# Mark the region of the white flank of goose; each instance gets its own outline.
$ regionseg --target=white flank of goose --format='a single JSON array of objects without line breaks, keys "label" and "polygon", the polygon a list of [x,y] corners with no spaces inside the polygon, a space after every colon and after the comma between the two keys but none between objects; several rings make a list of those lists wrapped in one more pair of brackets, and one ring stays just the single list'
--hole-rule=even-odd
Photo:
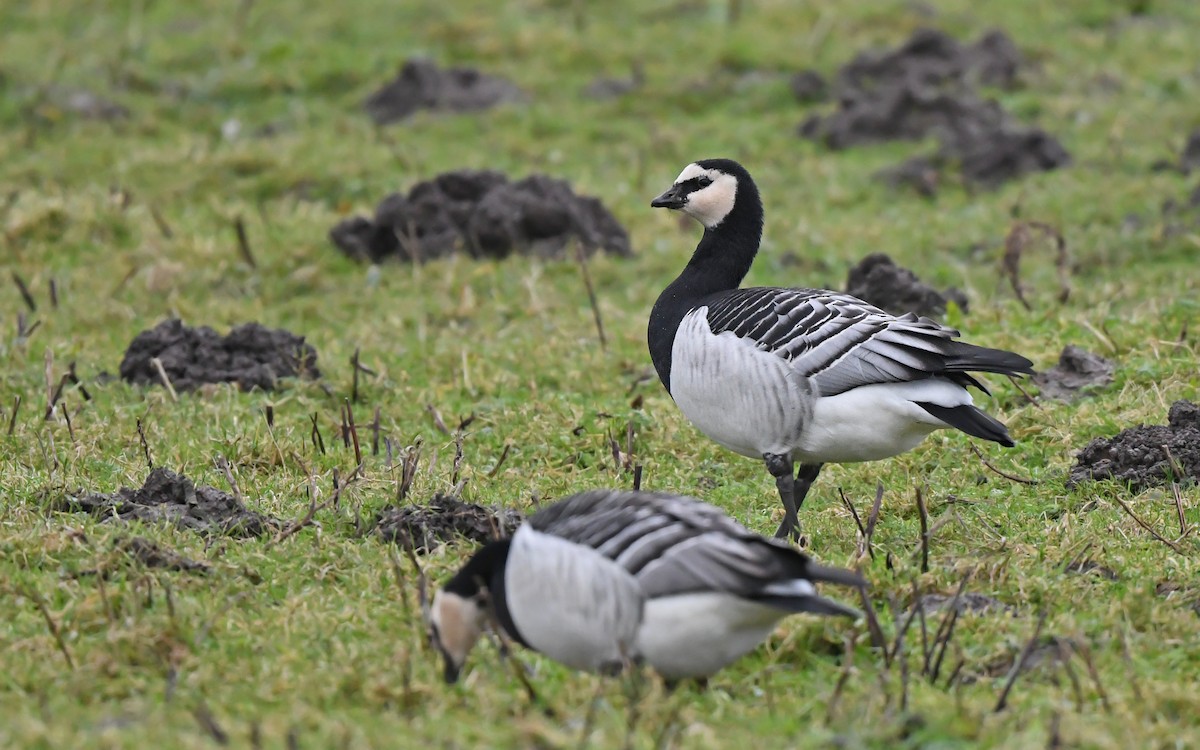
[{"label": "white flank of goose", "polygon": [[595,489],[574,495],[531,515],[510,539],[493,541],[478,551],[436,594],[427,615],[431,639],[444,657],[446,682],[456,681],[470,651],[492,618],[510,639],[574,668],[610,673],[632,663],[647,663],[669,681],[691,678],[704,679],[752,650],[770,635],[778,620],[792,613],[857,616],[857,610],[817,595],[816,582],[865,587],[865,582],[853,571],[824,567],[784,542],[754,534],[715,507],[689,497],[660,493]]},{"label": "white flank of goose", "polygon": [[734,452],[763,461],[776,482],[786,515],[775,536],[799,538],[798,510],[823,464],[879,460],[911,450],[935,430],[949,427],[1010,447],[1015,445],[1004,425],[973,405],[967,385],[988,392],[970,373],[1032,374],[1032,362],[1018,354],[955,341],[960,332],[914,314],[895,316],[855,297],[833,291],[801,288],[738,288],[758,252],[763,228],[763,208],[757,188],[747,170],[730,159],[711,159],[688,164],[670,188],[651,202],[651,206],[683,211],[704,225],[703,235],[684,271],[660,294],[648,322],[648,346],[658,376],[686,418],[713,441]]}]

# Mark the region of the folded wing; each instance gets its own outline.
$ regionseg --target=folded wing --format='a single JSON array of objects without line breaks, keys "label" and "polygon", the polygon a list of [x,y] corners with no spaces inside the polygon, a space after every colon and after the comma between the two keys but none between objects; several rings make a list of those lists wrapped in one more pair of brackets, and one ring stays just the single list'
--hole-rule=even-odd
[{"label": "folded wing", "polygon": [[1032,361],[1010,352],[976,346],[954,340],[960,332],[912,313],[897,317],[852,296],[824,290],[768,288],[739,289],[703,302],[708,308],[708,325],[715,335],[727,331],[754,342],[757,347],[788,360],[799,373],[816,384],[822,396],[832,396],[863,385],[909,381],[938,376],[987,390],[968,373],[972,371],[1008,374],[1032,374]]},{"label": "folded wing", "polygon": [[825,612],[828,608],[818,607],[815,587],[802,583],[824,581],[846,585],[866,585],[856,573],[815,565],[808,557],[786,544],[753,533],[716,508],[693,498],[666,494],[601,490],[577,494],[528,518],[534,529],[594,548],[633,574],[650,599],[696,592],[723,592],[799,611],[806,609],[798,603],[813,598],[813,611]]}]

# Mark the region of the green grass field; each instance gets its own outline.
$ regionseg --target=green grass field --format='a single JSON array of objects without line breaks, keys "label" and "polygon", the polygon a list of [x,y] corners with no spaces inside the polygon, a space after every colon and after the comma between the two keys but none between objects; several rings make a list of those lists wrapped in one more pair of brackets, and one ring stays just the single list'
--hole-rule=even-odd
[{"label": "green grass field", "polygon": [[[1164,424],[1170,402],[1197,394],[1200,229],[1166,227],[1160,204],[1186,200],[1196,181],[1149,165],[1176,158],[1200,117],[1200,6],[1190,0],[1019,2],[637,2],[362,0],[340,2],[31,2],[0,5],[0,493],[0,745],[7,747],[839,747],[1200,747],[1198,537],[1160,543],[1120,508],[1119,498],[1168,541],[1181,536],[1170,489],[1134,494],[1112,482],[1065,488],[1074,454],[1090,440],[1139,423]],[[363,426],[380,410],[383,433],[399,448],[424,441],[412,502],[452,489],[454,439],[433,427],[430,404],[452,425],[474,412],[463,446],[464,499],[520,509],[585,488],[631,484],[608,447],[632,422],[644,487],[699,495],[760,532],[772,533],[783,510],[761,464],[724,452],[690,427],[649,372],[644,325],[655,296],[686,262],[700,231],[648,206],[688,161],[733,156],[753,172],[766,199],[766,241],[747,283],[843,287],[847,269],[868,253],[882,250],[938,287],[957,285],[971,297],[970,313],[949,315],[971,341],[1020,351],[1045,370],[1071,342],[1116,360],[1115,382],[1079,403],[1033,402],[998,377],[986,407],[1011,426],[1018,448],[978,445],[996,468],[1037,482],[1011,482],[985,467],[962,434],[937,433],[917,450],[882,463],[826,467],[801,515],[812,553],[825,563],[863,568],[886,636],[894,639],[915,590],[952,595],[960,583],[1011,608],[960,616],[936,683],[925,677],[919,622],[913,624],[895,661],[870,646],[865,624],[790,617],[762,648],[717,676],[707,692],[577,674],[527,652],[517,654],[554,716],[531,703],[492,645],[479,649],[462,684],[448,688],[424,639],[409,565],[398,583],[389,547],[355,526],[394,501],[399,470],[368,453],[359,479],[309,526],[283,540],[207,539],[169,527],[127,527],[50,509],[66,491],[141,486],[147,471],[137,424],[156,463],[227,490],[216,456],[227,458],[250,507],[291,521],[305,515],[310,481],[329,499],[335,470],[348,477],[356,459],[335,437],[355,349],[374,374],[361,376],[355,419]],[[1074,164],[979,193],[949,184],[932,200],[887,189],[871,175],[915,151],[908,143],[831,152],[794,134],[808,112],[791,97],[787,75],[809,66],[829,75],[862,48],[894,46],[925,24],[967,40],[998,26],[1014,37],[1028,63],[1017,90],[986,92],[1061,139]],[[578,264],[525,258],[369,267],[346,260],[326,238],[333,223],[421,180],[463,166],[559,177],[603,201],[629,230],[637,256],[589,261],[609,346],[600,347]],[[221,387],[172,399],[165,389],[110,381],[132,336],[171,315],[222,330],[249,320],[302,333],[317,349],[325,383],[297,382],[271,394]],[[359,106],[409,55],[505,75],[529,93],[528,103],[470,116],[422,114],[385,130],[374,127]],[[1035,246],[1021,267],[1033,310],[1018,303],[999,267],[1014,216],[1059,227],[1072,253],[1072,297],[1060,305],[1052,252]],[[207,576],[144,567],[113,547],[135,534],[213,566]],[[878,482],[886,488],[871,558],[857,559],[858,531],[838,489],[866,516]],[[646,85],[623,99],[595,101],[581,92],[596,75],[623,76],[639,62]],[[80,89],[120,102],[129,115],[112,121],[79,117],[62,100]],[[44,420],[50,390],[73,361],[93,399],[68,386],[54,415]],[[460,545],[429,554],[423,565],[440,582],[470,552]],[[1013,665],[1045,614],[1033,660],[995,712]],[[930,507],[929,572],[921,573],[917,487]],[[257,268],[240,256],[232,223],[243,216]],[[1182,487],[1186,524],[1200,525],[1200,493]],[[1065,572],[1070,561],[1089,560],[1114,574]],[[309,441],[315,412],[329,450],[323,455]],[[9,273],[26,281],[38,307],[29,311]],[[930,641],[945,614],[929,616]]]}]

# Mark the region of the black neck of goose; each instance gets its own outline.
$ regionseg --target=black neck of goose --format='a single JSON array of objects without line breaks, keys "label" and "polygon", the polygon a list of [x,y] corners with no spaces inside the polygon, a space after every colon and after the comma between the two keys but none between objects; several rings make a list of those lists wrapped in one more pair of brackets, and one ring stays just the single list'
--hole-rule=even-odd
[{"label": "black neck of goose", "polygon": [[736,289],[749,272],[762,241],[762,205],[751,185],[751,192],[739,186],[739,191],[751,194],[739,194],[737,203],[725,220],[712,229],[706,229],[689,262],[672,286],[678,285],[679,291],[694,299],[730,289]]},{"label": "black neck of goose", "polygon": [[479,594],[484,585],[490,588],[493,577],[497,574],[503,576],[510,544],[509,539],[490,542],[478,550],[468,561],[444,586],[444,590],[464,598],[471,598]]},{"label": "black neck of goose", "polygon": [[508,607],[505,586],[505,577],[507,561],[511,543],[510,538],[491,542],[476,552],[463,568],[444,586],[445,590],[465,598],[477,597],[483,587],[487,588],[490,601],[499,624],[508,636],[527,647],[528,645],[516,627]]},{"label": "black neck of goose", "polygon": [[759,249],[763,230],[763,211],[760,197],[753,183],[740,184],[734,209],[715,228],[706,228],[702,237],[685,269],[670,287],[681,298],[695,300],[717,292],[736,289],[748,273]]},{"label": "black neck of goose", "polygon": [[672,352],[676,331],[684,317],[702,299],[713,294],[738,288],[750,269],[760,245],[763,228],[763,209],[757,189],[751,181],[739,185],[735,207],[725,219],[714,228],[707,228],[685,269],[660,295],[651,314],[648,329],[648,343],[652,360],[661,381],[669,390]]}]

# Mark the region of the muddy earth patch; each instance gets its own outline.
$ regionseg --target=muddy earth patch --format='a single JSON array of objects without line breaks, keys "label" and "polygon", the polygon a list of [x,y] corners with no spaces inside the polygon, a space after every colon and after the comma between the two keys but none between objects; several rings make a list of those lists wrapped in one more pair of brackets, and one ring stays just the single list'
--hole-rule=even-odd
[{"label": "muddy earth patch", "polygon": [[173,388],[179,391],[191,391],[205,384],[236,383],[243,391],[257,388],[272,390],[279,386],[278,379],[289,377],[317,378],[320,374],[316,364],[317,352],[303,337],[282,329],[269,329],[256,323],[249,323],[233,328],[226,337],[207,327],[190,328],[177,319],[171,319],[139,334],[130,344],[120,365],[120,375],[127,382],[142,385],[164,384],[154,360],[158,360]]},{"label": "muddy earth patch", "polygon": [[963,44],[941,31],[919,28],[903,45],[891,50],[862,52],[839,70],[831,87],[836,107],[830,114],[810,116],[799,128],[800,134],[837,150],[865,144],[936,137],[941,145],[933,154],[923,154],[879,173],[878,178],[891,183],[911,185],[928,196],[937,191],[942,173],[956,165],[963,182],[992,187],[1030,172],[1055,169],[1070,163],[1070,156],[1058,140],[1043,130],[1017,122],[997,101],[981,98],[976,92],[976,84],[1013,89],[1022,60],[1014,42],[1002,31],[991,31],[972,44]]},{"label": "muddy earth patch", "polygon": [[395,192],[379,202],[373,218],[358,216],[342,221],[330,230],[330,241],[352,260],[377,262],[390,258],[416,263],[463,251],[475,258],[502,258],[516,252],[546,258],[564,258],[571,242],[577,240],[588,255],[600,249],[619,256],[632,256],[628,232],[597,198],[575,194],[567,182],[540,173],[511,182],[505,174],[489,170],[459,170],[442,174],[413,186],[406,196]]},{"label": "muddy earth patch", "polygon": [[[278,519],[250,510],[238,499],[218,489],[207,486],[198,487],[187,477],[161,467],[152,470],[141,488],[134,489],[123,487],[114,493],[79,492],[62,498],[53,505],[54,510],[65,512],[86,512],[105,521],[140,521],[150,523],[170,523],[180,528],[206,535],[222,535],[240,538],[258,537],[279,527]],[[151,554],[153,550],[142,549],[142,553]]]},{"label": "muddy earth patch", "polygon": [[1044,398],[1054,399],[1066,402],[1072,402],[1112,382],[1115,366],[1112,361],[1074,345],[1067,345],[1060,354],[1060,358],[1055,367],[1045,371],[1036,372],[1032,379],[1039,389],[1039,395]]},{"label": "muddy earth patch", "polygon": [[421,110],[458,113],[483,111],[505,103],[524,102],[527,97],[521,89],[508,80],[465,67],[440,68],[430,60],[415,58],[405,61],[395,78],[368,97],[363,104],[364,109],[377,125],[387,125],[401,121]]},{"label": "muddy earth patch", "polygon": [[895,264],[888,254],[874,253],[865,257],[849,271],[846,289],[846,293],[860,298],[893,314],[900,315],[912,312],[920,316],[937,317],[944,315],[949,301],[953,301],[964,313],[968,310],[968,301],[964,292],[952,287],[940,292],[923,282],[912,271]]},{"label": "muddy earth patch", "polygon": [[455,497],[438,493],[427,504],[384,509],[377,517],[377,531],[382,539],[403,546],[411,545],[416,553],[425,554],[442,544],[456,544],[464,541],[481,544],[498,537],[506,537],[514,533],[523,520],[522,514],[514,510],[492,508],[464,502]]},{"label": "muddy earth patch", "polygon": [[1114,479],[1126,484],[1135,492],[1173,482],[1200,482],[1200,407],[1188,400],[1180,400],[1170,406],[1167,425],[1141,425],[1123,430],[1114,437],[1093,439],[1077,456],[1076,463],[1070,470],[1067,486],[1074,487],[1085,481]]}]

